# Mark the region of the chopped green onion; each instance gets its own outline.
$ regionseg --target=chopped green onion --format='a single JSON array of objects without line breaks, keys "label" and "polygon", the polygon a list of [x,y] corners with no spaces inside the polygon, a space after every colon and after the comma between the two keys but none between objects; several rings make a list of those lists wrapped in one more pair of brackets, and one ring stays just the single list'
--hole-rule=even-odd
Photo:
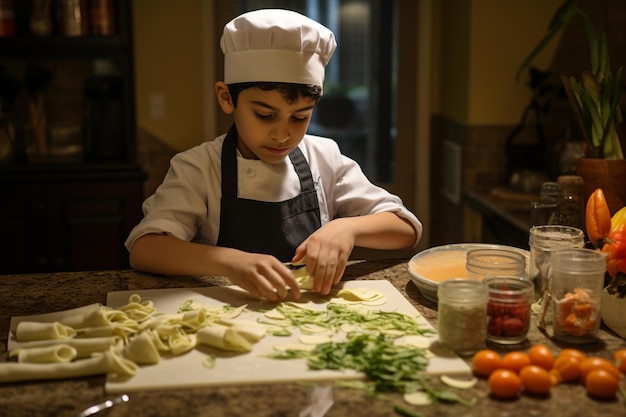
[{"label": "chopped green onion", "polygon": [[201,364],[207,368],[212,369],[214,368],[216,363],[216,359],[214,355],[208,355],[204,357]]}]

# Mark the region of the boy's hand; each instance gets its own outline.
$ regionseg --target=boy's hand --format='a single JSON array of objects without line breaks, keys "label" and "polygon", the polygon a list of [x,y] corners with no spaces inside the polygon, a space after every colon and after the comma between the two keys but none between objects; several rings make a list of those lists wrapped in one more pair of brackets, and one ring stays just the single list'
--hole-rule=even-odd
[{"label": "boy's hand", "polygon": [[287,288],[291,289],[293,297],[296,299],[300,298],[300,290],[296,282],[290,269],[273,256],[269,255],[253,253],[244,253],[231,265],[232,271],[228,276],[231,281],[249,292],[254,296],[260,298],[264,298],[271,301],[277,301],[285,298],[288,294]]},{"label": "boy's hand", "polygon": [[297,248],[292,263],[297,263],[305,259],[307,271],[314,276],[314,291],[324,295],[328,294],[332,286],[338,284],[342,277],[349,257],[354,247],[355,241],[354,235],[350,226],[350,218],[332,220],[314,232]]}]

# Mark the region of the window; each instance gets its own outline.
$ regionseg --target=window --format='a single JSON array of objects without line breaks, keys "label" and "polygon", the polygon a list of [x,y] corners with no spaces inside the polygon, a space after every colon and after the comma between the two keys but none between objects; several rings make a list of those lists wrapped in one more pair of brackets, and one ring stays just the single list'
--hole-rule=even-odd
[{"label": "window", "polygon": [[[314,117],[309,132],[330,136],[338,142],[343,152],[359,162],[371,181],[401,197],[408,208],[415,212],[425,226],[419,248],[424,249],[429,245],[430,201],[430,102],[432,35],[434,13],[432,0],[237,0],[237,2],[214,1],[213,15],[207,15],[215,26],[211,36],[219,39],[224,24],[242,12],[262,8],[284,8],[300,12],[324,24],[333,30],[338,39],[338,49],[327,67],[325,94],[314,111]],[[216,110],[216,127],[218,132],[225,132],[233,121]],[[219,48],[213,60],[216,75],[223,67],[223,57]],[[401,257],[407,254],[396,254]]]},{"label": "window", "polygon": [[283,8],[300,12],[325,25],[334,32],[338,43],[338,47],[327,68],[323,96],[317,105],[308,133],[332,138],[338,143],[343,153],[357,161],[372,181],[388,183],[394,182],[394,170],[396,135],[396,102],[397,46],[396,0],[384,1],[370,0],[239,0],[237,13],[263,8]]}]

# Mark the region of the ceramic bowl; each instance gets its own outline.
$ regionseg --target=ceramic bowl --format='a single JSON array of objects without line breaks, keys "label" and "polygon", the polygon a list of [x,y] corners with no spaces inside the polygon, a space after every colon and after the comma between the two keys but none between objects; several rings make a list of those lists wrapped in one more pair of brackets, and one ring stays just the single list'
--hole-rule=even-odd
[{"label": "ceramic bowl", "polygon": [[513,250],[522,253],[526,259],[526,267],[528,272],[529,251],[518,248],[504,245],[476,243],[464,243],[460,244],[451,244],[429,248],[414,255],[408,262],[408,271],[412,281],[417,287],[424,297],[433,302],[437,302],[437,293],[439,282],[446,279],[455,278],[467,278],[466,263],[466,256],[468,251],[474,249],[502,249]]}]

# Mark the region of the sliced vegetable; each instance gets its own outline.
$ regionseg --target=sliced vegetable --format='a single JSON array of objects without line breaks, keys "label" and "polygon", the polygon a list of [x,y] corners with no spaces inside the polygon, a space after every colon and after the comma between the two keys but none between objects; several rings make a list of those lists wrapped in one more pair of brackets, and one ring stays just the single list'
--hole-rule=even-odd
[{"label": "sliced vegetable", "polygon": [[216,363],[216,359],[214,355],[208,355],[203,358],[202,363],[203,366],[210,369],[214,368]]},{"label": "sliced vegetable", "polygon": [[327,343],[331,341],[331,337],[324,335],[310,335],[304,334],[299,337],[299,338],[300,343],[302,343],[306,345],[316,345],[324,343]]},{"label": "sliced vegetable", "polygon": [[312,356],[308,361],[308,366],[312,369],[353,369],[365,373],[368,378],[374,382],[377,391],[407,391],[403,388],[408,382],[421,380],[424,376],[419,373],[427,368],[429,361],[422,350],[394,344],[394,338],[381,334],[362,334],[353,337],[344,342],[333,342],[317,345]]},{"label": "sliced vegetable", "polygon": [[594,330],[596,325],[597,313],[596,308],[592,302],[588,293],[583,289],[579,288],[575,288],[573,293],[567,293],[560,299],[556,301],[555,324],[564,331],[574,336],[582,336]]},{"label": "sliced vegetable", "polygon": [[406,402],[412,405],[420,406],[432,404],[432,399],[427,392],[421,391],[414,392],[406,393],[402,396]]},{"label": "sliced vegetable", "polygon": [[[305,352],[310,352],[316,347],[313,345],[306,345],[293,343],[291,344],[282,344],[274,345],[274,350],[280,352],[300,351]],[[280,359],[287,359],[279,355],[278,355]],[[302,357],[304,356],[299,356]]]},{"label": "sliced vegetable", "polygon": [[424,335],[433,334],[434,330],[421,326],[414,317],[399,312],[376,310],[359,310],[346,305],[330,303],[325,310],[320,310],[303,307],[297,303],[281,303],[276,308],[265,313],[265,317],[275,317],[279,315],[285,318],[279,321],[270,320],[274,323],[280,323],[287,322],[291,325],[297,327],[304,333],[336,332],[350,328],[352,333],[372,332],[370,331],[396,333],[396,336],[405,335]]},{"label": "sliced vegetable", "polygon": [[451,387],[461,389],[469,389],[475,386],[478,380],[476,378],[466,379],[460,379],[449,377],[451,376],[443,375],[440,378],[443,383]]},{"label": "sliced vegetable", "polygon": [[424,415],[420,413],[410,410],[407,409],[399,405],[394,405],[394,411],[398,414],[404,417],[424,417]]}]

